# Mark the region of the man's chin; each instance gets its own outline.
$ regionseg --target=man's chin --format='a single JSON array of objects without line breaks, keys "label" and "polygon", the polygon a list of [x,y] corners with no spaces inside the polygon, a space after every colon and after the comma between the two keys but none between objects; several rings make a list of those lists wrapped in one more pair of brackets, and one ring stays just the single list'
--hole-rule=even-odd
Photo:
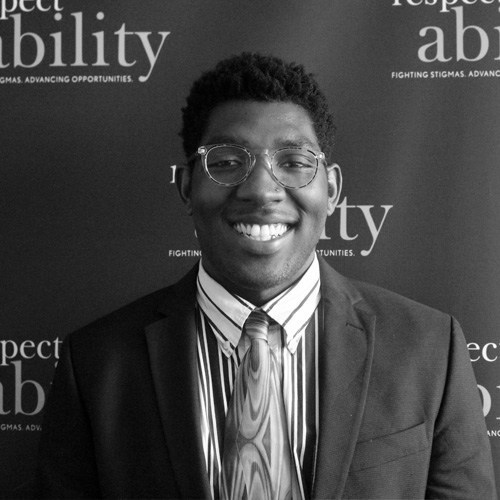
[{"label": "man's chin", "polygon": [[[314,254],[314,249],[304,252],[298,252],[298,248],[293,248],[289,245],[282,246],[282,242],[278,242],[278,249],[271,245],[264,245],[258,241],[253,241],[243,247],[238,245],[213,247],[204,251],[202,259],[206,271],[217,281],[228,290],[242,297],[267,297],[271,299],[273,294],[277,295],[284,290],[303,274],[312,261]],[[231,247],[231,251],[226,250]]]},{"label": "man's chin", "polygon": [[264,303],[276,296],[291,285],[298,278],[303,268],[297,269],[289,261],[281,262],[277,265],[271,258],[269,263],[265,263],[266,259],[261,259],[260,263],[252,265],[248,263],[232,269],[228,266],[225,276],[226,287],[236,294],[244,298],[257,305],[257,296],[259,302]]}]

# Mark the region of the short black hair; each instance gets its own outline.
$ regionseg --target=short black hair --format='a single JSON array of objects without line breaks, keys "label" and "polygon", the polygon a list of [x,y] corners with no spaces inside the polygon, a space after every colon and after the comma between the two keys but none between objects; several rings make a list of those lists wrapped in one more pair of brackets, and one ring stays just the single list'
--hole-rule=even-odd
[{"label": "short black hair", "polygon": [[187,98],[187,105],[182,110],[183,124],[181,134],[185,154],[188,159],[196,152],[212,111],[217,105],[234,100],[251,100],[269,102],[291,102],[301,106],[309,113],[320,146],[326,157],[327,161],[331,162],[335,136],[335,127],[332,114],[329,112],[327,100],[312,74],[307,72],[302,65],[284,62],[281,58],[245,52],[240,55],[234,56],[219,62],[214,69],[203,73],[199,79],[195,81]]}]

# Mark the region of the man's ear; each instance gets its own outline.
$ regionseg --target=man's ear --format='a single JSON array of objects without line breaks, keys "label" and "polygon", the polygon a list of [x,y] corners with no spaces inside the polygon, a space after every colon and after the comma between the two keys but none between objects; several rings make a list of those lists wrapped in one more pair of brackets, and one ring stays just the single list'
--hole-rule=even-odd
[{"label": "man's ear", "polygon": [[342,175],[341,170],[338,164],[332,164],[326,167],[327,174],[328,190],[328,208],[327,212],[329,216],[333,213],[338,203],[340,197],[342,186]]},{"label": "man's ear", "polygon": [[186,165],[182,165],[176,169],[175,178],[175,182],[181,198],[186,206],[187,211],[188,215],[192,215],[191,190],[192,171],[192,167]]}]

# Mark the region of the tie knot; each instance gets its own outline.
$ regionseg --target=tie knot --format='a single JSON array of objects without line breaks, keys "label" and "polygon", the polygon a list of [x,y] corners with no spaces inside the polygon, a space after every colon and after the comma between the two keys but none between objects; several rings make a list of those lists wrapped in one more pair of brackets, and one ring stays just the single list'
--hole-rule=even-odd
[{"label": "tie knot", "polygon": [[245,332],[250,338],[252,340],[262,339],[268,341],[268,335],[269,317],[264,311],[256,309],[257,310],[252,311],[245,323],[244,328]]}]

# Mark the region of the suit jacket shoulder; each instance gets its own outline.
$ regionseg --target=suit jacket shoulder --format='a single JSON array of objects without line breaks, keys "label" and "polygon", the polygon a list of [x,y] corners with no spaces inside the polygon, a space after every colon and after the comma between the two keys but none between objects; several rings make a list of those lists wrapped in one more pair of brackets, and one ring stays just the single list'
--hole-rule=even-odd
[{"label": "suit jacket shoulder", "polygon": [[327,283],[322,290],[325,300],[334,302],[340,300],[359,309],[376,318],[377,336],[390,330],[394,336],[394,328],[400,327],[397,331],[397,335],[408,337],[425,335],[426,333],[439,334],[448,339],[453,319],[450,315],[389,290],[370,283],[348,278],[339,274],[321,259],[322,280]]},{"label": "suit jacket shoulder", "polygon": [[[335,426],[342,427],[348,418],[359,418],[356,425],[351,424],[351,435],[355,434],[356,446],[345,453],[344,460],[349,461],[349,470],[344,469],[344,476],[338,476],[336,487],[345,480],[345,489],[335,491],[340,496],[348,498],[496,498],[490,449],[478,392],[462,331],[457,321],[449,315],[377,286],[345,278],[321,261],[322,295],[326,310],[324,345],[329,349],[324,353],[325,385],[322,392],[329,391],[331,398],[325,398],[325,405],[331,405],[330,420],[351,397],[357,381],[363,380],[355,404],[351,404]],[[330,385],[337,383],[348,368],[352,374],[349,385],[344,383],[345,390],[337,396]],[[328,497],[334,486],[324,483],[317,495]],[[324,463],[332,470],[327,458],[332,449],[324,447]],[[331,430],[337,445],[342,440]],[[365,353],[363,360],[359,359],[359,352]],[[346,319],[340,323],[336,316]],[[343,371],[335,368],[343,364]],[[341,348],[343,355],[336,353]]]},{"label": "suit jacket shoulder", "polygon": [[188,308],[194,306],[195,296],[195,283],[197,272],[197,264],[179,281],[165,288],[158,290],[140,298],[110,313],[67,335],[65,343],[71,345],[75,352],[84,352],[89,351],[94,355],[105,358],[109,355],[110,351],[120,355],[131,348],[135,348],[138,343],[144,343],[144,331],[145,327],[156,322],[169,315],[180,314]]}]

